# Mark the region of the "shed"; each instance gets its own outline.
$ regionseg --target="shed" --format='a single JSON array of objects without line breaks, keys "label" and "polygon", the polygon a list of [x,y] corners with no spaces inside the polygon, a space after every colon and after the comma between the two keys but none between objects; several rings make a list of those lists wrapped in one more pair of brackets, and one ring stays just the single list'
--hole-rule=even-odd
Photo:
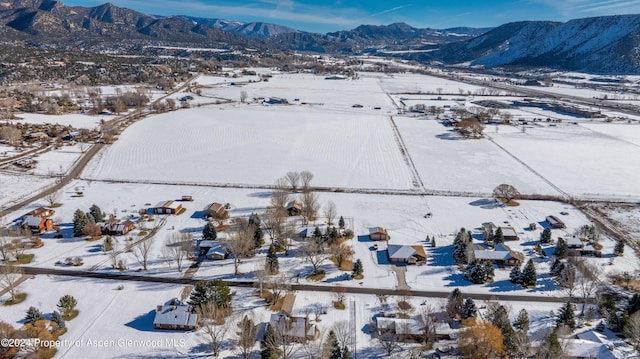
[{"label": "shed", "polygon": [[557,228],[561,229],[562,228],[566,228],[566,226],[564,222],[555,216],[554,215],[550,215],[546,217],[545,221],[553,228]]},{"label": "shed", "polygon": [[299,201],[295,200],[288,202],[286,208],[286,209],[289,216],[296,216],[301,214],[302,212],[302,205]]},{"label": "shed", "polygon": [[215,217],[213,216],[223,217],[226,213],[226,209],[224,205],[220,203],[214,202],[208,206],[203,212],[204,217]]},{"label": "shed", "polygon": [[183,208],[181,203],[180,203],[176,201],[170,200],[168,201],[161,202],[156,205],[156,206],[152,208],[152,212],[155,214],[175,214],[181,210]]},{"label": "shed", "polygon": [[508,226],[504,226],[506,227],[501,227],[503,234],[504,240],[512,240],[516,241],[520,239],[519,238],[515,229],[515,228]]},{"label": "shed", "polygon": [[370,240],[389,240],[390,238],[386,229],[381,227],[371,227],[373,228],[369,228],[369,236]]}]

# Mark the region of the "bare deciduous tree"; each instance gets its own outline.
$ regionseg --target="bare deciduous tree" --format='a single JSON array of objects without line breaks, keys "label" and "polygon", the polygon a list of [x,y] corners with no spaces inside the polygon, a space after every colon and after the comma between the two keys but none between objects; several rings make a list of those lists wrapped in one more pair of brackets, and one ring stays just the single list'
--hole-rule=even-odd
[{"label": "bare deciduous tree", "polygon": [[249,257],[255,253],[255,243],[253,238],[255,230],[253,226],[240,226],[236,230],[232,231],[228,237],[222,240],[222,242],[229,252],[233,257],[235,274],[240,274],[238,268],[243,258]]},{"label": "bare deciduous tree", "polygon": [[263,218],[266,228],[266,230],[269,235],[271,239],[271,243],[277,242],[281,239],[284,232],[284,225],[286,221],[287,213],[283,207],[268,207]]},{"label": "bare deciduous tree", "polygon": [[191,253],[191,249],[193,248],[191,235],[187,233],[175,233],[167,239],[163,253],[165,257],[168,261],[173,261],[177,264],[178,271],[182,272],[182,265],[184,261]]},{"label": "bare deciduous tree", "polygon": [[508,184],[501,184],[494,188],[493,193],[494,198],[498,200],[502,201],[506,204],[508,204],[521,193],[513,186]]},{"label": "bare deciduous tree", "polygon": [[132,248],[132,253],[137,261],[143,268],[143,270],[147,270],[147,266],[151,248],[153,243],[153,236],[138,243]]},{"label": "bare deciduous tree", "polygon": [[301,188],[303,192],[307,192],[311,190],[310,184],[314,176],[310,171],[305,170],[301,172],[300,171],[300,176]]},{"label": "bare deciduous tree", "polygon": [[243,104],[245,102],[248,97],[248,93],[244,90],[240,91],[240,100]]},{"label": "bare deciduous tree", "polygon": [[626,336],[630,339],[636,350],[640,348],[640,312],[637,311],[630,316],[624,328],[624,332]]},{"label": "bare deciduous tree", "polygon": [[313,240],[308,240],[301,248],[301,252],[307,262],[308,261],[312,266],[313,268],[313,274],[316,275],[320,273],[320,267],[324,261],[328,260],[328,255],[325,250],[323,243],[321,241]]},{"label": "bare deciduous tree", "polygon": [[215,301],[209,301],[202,304],[196,308],[199,325],[206,336],[214,356],[218,358],[227,334],[229,328],[229,324],[234,320],[231,318],[227,318],[228,309],[219,307]]},{"label": "bare deciduous tree", "polygon": [[317,197],[314,192],[306,192],[302,194],[302,214],[306,221],[307,220],[314,221],[316,217],[318,211],[320,207]]},{"label": "bare deciduous tree", "polygon": [[600,285],[600,279],[602,272],[601,268],[593,263],[586,261],[581,257],[569,257],[569,260],[581,274],[580,278],[578,280],[578,287],[582,300],[581,315],[583,317],[588,298],[592,297],[595,293]]},{"label": "bare deciduous tree", "polygon": [[282,296],[285,292],[289,291],[291,287],[287,279],[286,275],[282,274],[274,276],[269,276],[266,280],[266,288],[272,292],[273,296],[273,303],[276,303]]},{"label": "bare deciduous tree", "polygon": [[10,265],[4,265],[0,267],[0,288],[7,291],[10,296],[10,300],[14,301],[19,290],[19,281],[24,272],[22,268],[18,266]]},{"label": "bare deciduous tree", "polygon": [[286,173],[285,177],[284,177],[289,185],[292,191],[297,191],[299,184],[300,179],[300,175],[299,173],[294,171],[291,171]]},{"label": "bare deciduous tree", "polygon": [[254,321],[250,317],[245,315],[238,323],[238,328],[236,332],[236,339],[238,351],[243,359],[249,359],[251,353],[256,341],[256,327]]},{"label": "bare deciduous tree", "polygon": [[52,191],[45,196],[45,199],[50,207],[54,207],[56,204],[59,198],[59,196],[58,192],[54,191]]},{"label": "bare deciduous tree", "polygon": [[337,213],[336,208],[336,206],[334,202],[330,200],[325,205],[323,209],[324,214],[328,225],[333,225],[333,220],[335,217]]},{"label": "bare deciduous tree", "polygon": [[345,261],[352,259],[355,252],[351,246],[345,243],[335,243],[329,247],[329,252],[339,269]]}]

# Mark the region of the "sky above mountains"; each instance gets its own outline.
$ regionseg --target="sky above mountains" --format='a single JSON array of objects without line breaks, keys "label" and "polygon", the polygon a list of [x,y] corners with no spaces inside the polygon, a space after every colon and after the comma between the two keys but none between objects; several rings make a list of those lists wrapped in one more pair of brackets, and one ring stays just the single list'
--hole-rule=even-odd
[{"label": "sky above mountains", "polygon": [[[163,15],[184,15],[249,22],[268,22],[291,27],[305,31],[324,33],[334,31],[351,29],[362,24],[382,25],[397,22],[404,22],[412,26],[422,28],[448,28],[461,26],[478,27],[494,27],[508,22],[524,20],[542,20],[565,21],[571,19],[596,16],[640,13],[640,1],[636,0],[517,0],[513,1],[501,0],[459,0],[453,1],[431,0],[410,0],[405,2],[380,0],[185,0],[108,0],[115,5],[128,8],[148,14]],[[106,0],[62,0],[66,5],[96,6],[108,1]]]}]

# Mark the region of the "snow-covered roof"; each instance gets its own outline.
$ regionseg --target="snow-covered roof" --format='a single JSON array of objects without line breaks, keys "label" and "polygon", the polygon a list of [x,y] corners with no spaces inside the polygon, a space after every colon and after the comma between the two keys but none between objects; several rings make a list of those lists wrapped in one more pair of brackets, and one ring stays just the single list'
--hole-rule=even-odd
[{"label": "snow-covered roof", "polygon": [[567,339],[566,344],[565,352],[569,357],[584,358],[611,359],[617,359],[617,356],[604,344],[582,339]]},{"label": "snow-covered roof", "polygon": [[517,237],[517,233],[515,229],[512,227],[501,227],[503,234],[506,237]]},{"label": "snow-covered roof", "polygon": [[197,323],[197,314],[191,312],[193,307],[183,304],[175,298],[157,309],[153,324],[156,325],[170,325],[190,326],[195,327]]},{"label": "snow-covered roof", "polygon": [[182,204],[172,200],[168,200],[170,201],[163,201],[158,203],[155,207],[156,208],[170,208],[175,210],[176,209],[180,208],[182,205]]},{"label": "snow-covered roof", "polygon": [[388,244],[388,255],[390,259],[408,259],[416,254],[416,250],[410,246],[405,245]]},{"label": "snow-covered roof", "polygon": [[271,315],[270,324],[275,328],[277,332],[293,337],[300,338],[304,338],[308,336],[315,336],[315,332],[316,328],[313,325],[307,328],[306,321],[304,317],[287,317],[286,315],[279,313],[275,313]]},{"label": "snow-covered roof", "polygon": [[474,246],[474,254],[476,259],[481,260],[507,260],[514,257],[512,253],[508,247],[501,243],[500,243],[495,246],[493,250],[483,246],[479,245]]},{"label": "snow-covered roof", "polygon": [[378,330],[391,330],[398,334],[420,335],[423,331],[423,325],[419,322],[414,319],[397,318],[381,317],[377,317],[376,322]]},{"label": "snow-covered roof", "polygon": [[43,218],[37,217],[35,217],[31,215],[24,216],[23,223],[30,227],[39,227],[40,224],[43,220]]},{"label": "snow-covered roof", "polygon": [[387,230],[381,227],[372,227],[370,228],[369,229],[369,234],[387,234]]},{"label": "snow-covered roof", "polygon": [[566,241],[568,246],[578,246],[582,247],[584,244],[578,237],[572,236],[574,237],[568,237]]}]

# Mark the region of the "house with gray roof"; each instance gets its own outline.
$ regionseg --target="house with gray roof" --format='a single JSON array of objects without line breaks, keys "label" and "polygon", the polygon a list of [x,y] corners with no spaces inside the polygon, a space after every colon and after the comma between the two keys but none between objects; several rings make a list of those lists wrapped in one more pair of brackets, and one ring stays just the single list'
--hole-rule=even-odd
[{"label": "house with gray roof", "polygon": [[495,264],[513,266],[520,266],[524,260],[524,256],[522,253],[514,251],[509,247],[501,242],[494,247],[478,244],[474,245],[474,255],[475,259],[481,262],[491,262]]},{"label": "house with gray roof", "polygon": [[180,302],[177,298],[174,298],[162,305],[158,305],[156,311],[153,323],[155,329],[174,330],[194,330],[197,326],[197,314],[192,306]]},{"label": "house with gray roof", "polygon": [[423,247],[420,245],[416,245],[412,246],[408,245],[403,245],[389,244],[387,248],[387,252],[388,256],[390,262],[395,263],[420,264],[426,263],[427,257]]}]

